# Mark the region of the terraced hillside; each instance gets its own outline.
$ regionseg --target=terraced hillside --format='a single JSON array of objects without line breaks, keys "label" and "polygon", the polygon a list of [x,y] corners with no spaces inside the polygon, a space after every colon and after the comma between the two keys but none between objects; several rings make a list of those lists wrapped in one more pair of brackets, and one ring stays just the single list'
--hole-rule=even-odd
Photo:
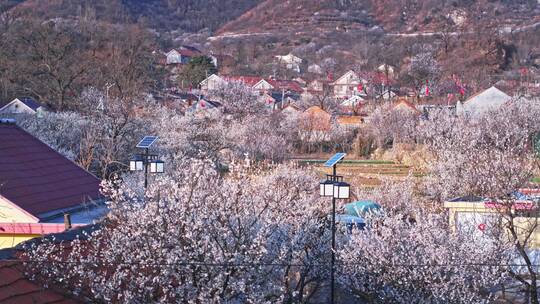
[{"label": "terraced hillside", "polygon": [[[338,165],[338,175],[343,176],[353,187],[373,187],[379,185],[381,181],[380,178],[389,178],[402,179],[411,174],[415,176],[421,176],[422,172],[418,172],[407,166],[389,161],[367,160],[345,160]],[[323,167],[324,160],[300,160],[299,163],[305,165],[314,167],[316,171],[320,173],[322,179],[325,174],[331,174],[332,168]]]}]

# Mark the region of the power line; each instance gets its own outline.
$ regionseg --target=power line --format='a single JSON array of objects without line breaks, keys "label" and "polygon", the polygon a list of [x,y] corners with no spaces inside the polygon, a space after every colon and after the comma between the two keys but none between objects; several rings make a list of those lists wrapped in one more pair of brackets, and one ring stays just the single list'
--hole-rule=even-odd
[{"label": "power line", "polygon": [[[43,260],[30,260],[8,259],[2,259],[0,262],[27,263],[73,264],[92,265],[123,265],[148,267],[165,266],[197,266],[220,267],[257,267],[265,266],[288,267],[329,267],[331,263],[311,263],[307,264],[295,263],[221,263],[199,262],[186,262],[164,263],[121,262],[97,261],[65,261]],[[540,267],[540,264],[533,264],[529,265],[525,264],[520,264],[504,263],[500,264],[496,263],[456,263],[434,264],[391,264],[378,264],[383,267],[408,267],[412,268],[427,267],[496,267]],[[363,263],[355,263],[351,262],[339,263],[338,261],[337,265],[342,266],[346,266],[363,265]]]}]

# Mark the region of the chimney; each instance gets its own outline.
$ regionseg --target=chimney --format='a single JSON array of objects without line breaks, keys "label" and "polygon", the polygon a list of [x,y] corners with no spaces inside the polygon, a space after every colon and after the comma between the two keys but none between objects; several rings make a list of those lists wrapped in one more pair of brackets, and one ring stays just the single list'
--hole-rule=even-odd
[{"label": "chimney", "polygon": [[71,217],[69,213],[65,213],[64,216],[64,220],[65,230],[68,230],[72,228]]}]

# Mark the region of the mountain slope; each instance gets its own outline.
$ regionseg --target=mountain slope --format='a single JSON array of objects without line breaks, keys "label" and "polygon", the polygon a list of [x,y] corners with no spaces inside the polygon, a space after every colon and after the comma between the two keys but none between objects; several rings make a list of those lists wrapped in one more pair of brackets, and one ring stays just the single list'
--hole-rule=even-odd
[{"label": "mountain slope", "polygon": [[55,18],[94,18],[113,23],[125,23],[143,21],[150,27],[158,31],[166,31],[179,30],[193,32],[206,28],[213,30],[219,27],[228,21],[233,20],[262,0],[94,0],[90,1],[82,0],[10,0],[0,4],[0,12],[8,11],[34,18],[50,19]]},{"label": "mountain slope", "polygon": [[456,30],[487,23],[521,25],[533,20],[537,20],[540,14],[538,1],[529,0],[459,0],[448,1],[438,0],[323,0],[319,1],[301,0],[266,0],[234,20],[227,23],[216,32],[217,36],[254,33],[261,32],[318,32],[341,30],[346,31],[358,29],[364,30],[376,26],[380,27],[389,32],[415,33],[419,31]]}]

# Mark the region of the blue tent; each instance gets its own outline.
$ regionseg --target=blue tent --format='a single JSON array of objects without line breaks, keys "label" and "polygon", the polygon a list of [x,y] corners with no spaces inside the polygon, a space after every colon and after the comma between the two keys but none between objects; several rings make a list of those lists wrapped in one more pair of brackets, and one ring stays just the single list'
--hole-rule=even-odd
[{"label": "blue tent", "polygon": [[336,216],[336,223],[339,223],[344,225],[348,228],[349,232],[353,230],[351,229],[354,228],[363,229],[365,226],[365,222],[363,218],[356,216],[349,215],[345,214],[339,214],[337,215]]},{"label": "blue tent", "polygon": [[359,200],[361,201],[357,201],[344,205],[344,208],[345,214],[353,216],[362,217],[367,213],[376,212],[381,209],[381,206],[375,202],[370,200]]}]

